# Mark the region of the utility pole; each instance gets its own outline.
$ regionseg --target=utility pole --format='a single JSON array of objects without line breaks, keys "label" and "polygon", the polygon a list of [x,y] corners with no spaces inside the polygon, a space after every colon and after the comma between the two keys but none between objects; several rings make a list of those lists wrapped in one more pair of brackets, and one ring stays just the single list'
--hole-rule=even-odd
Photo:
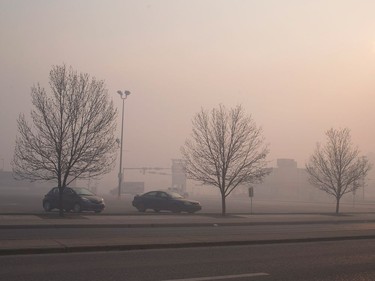
[{"label": "utility pole", "polygon": [[120,162],[119,171],[118,178],[119,176],[118,195],[119,200],[121,197],[121,190],[123,179],[122,162],[123,144],[123,133],[124,115],[124,102],[128,95],[130,95],[130,92],[128,91],[121,92],[120,90],[116,92],[121,96],[122,100],[122,120],[121,131],[120,150]]}]

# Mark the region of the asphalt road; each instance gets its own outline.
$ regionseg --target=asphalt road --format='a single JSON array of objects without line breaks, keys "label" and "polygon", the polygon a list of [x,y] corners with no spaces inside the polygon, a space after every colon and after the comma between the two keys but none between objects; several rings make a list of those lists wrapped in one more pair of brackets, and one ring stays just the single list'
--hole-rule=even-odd
[{"label": "asphalt road", "polygon": [[175,237],[187,237],[192,240],[207,240],[206,237],[213,241],[245,241],[249,238],[257,240],[293,239],[297,237],[313,238],[320,237],[332,238],[356,236],[365,237],[374,236],[375,227],[375,223],[351,223],[350,222],[337,224],[303,224],[269,225],[252,225],[230,226],[210,226],[188,227],[137,227],[133,228],[123,227],[108,227],[87,228],[83,227],[67,228],[47,228],[39,229],[27,228],[1,229],[0,234],[0,240],[18,240],[29,239],[48,240],[52,239],[66,241],[80,240],[84,244],[104,244],[108,241],[119,241],[141,237],[146,240],[148,237],[152,238],[156,237],[155,241],[167,241]]},{"label": "asphalt road", "polygon": [[28,255],[12,256],[0,256],[0,280],[37,281],[52,280],[59,281],[74,280],[109,281],[113,280],[140,281],[188,281],[221,280],[241,281],[248,280],[268,281],[272,280],[283,281],[350,281],[370,281],[375,280],[375,244],[373,240],[359,240],[353,241],[301,243],[243,246],[147,250],[120,252],[101,252],[62,254]]}]

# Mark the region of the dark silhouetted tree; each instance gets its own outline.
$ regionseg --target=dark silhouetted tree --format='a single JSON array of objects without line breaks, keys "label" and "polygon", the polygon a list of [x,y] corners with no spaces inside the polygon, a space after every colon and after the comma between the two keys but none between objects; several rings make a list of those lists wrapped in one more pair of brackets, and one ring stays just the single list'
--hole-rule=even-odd
[{"label": "dark silhouetted tree", "polygon": [[260,182],[270,172],[266,167],[267,163],[265,159],[269,151],[268,146],[264,144],[264,139],[261,128],[258,128],[250,116],[245,115],[243,108],[240,106],[227,110],[222,104],[218,107],[209,112],[203,109],[195,116],[192,122],[192,133],[190,138],[186,140],[185,144],[181,149],[184,160],[187,177],[202,184],[216,187],[220,190],[222,207],[222,215],[225,216],[226,212],[226,198],[234,189],[240,185]]},{"label": "dark silhouetted tree", "polygon": [[359,156],[360,152],[358,148],[353,146],[349,129],[345,128],[346,129],[331,129],[326,132],[327,141],[324,146],[319,143],[317,145],[315,151],[305,166],[309,176],[309,182],[316,187],[332,196],[334,196],[336,200],[336,214],[339,214],[339,208],[340,200],[344,194],[355,191],[364,184],[368,171],[372,168],[367,158],[363,156]]},{"label": "dark silhouetted tree", "polygon": [[104,82],[91,77],[87,74],[78,73],[71,68],[67,69],[66,66],[53,66],[50,72],[49,81],[51,90],[48,94],[45,89],[39,85],[32,87],[31,93],[33,108],[31,112],[31,120],[30,124],[22,113],[18,119],[18,133],[15,147],[14,158],[12,164],[15,177],[19,179],[50,181],[55,181],[59,189],[60,198],[59,203],[60,215],[63,216],[63,207],[62,196],[64,188],[77,179],[86,179],[90,177],[94,178],[109,172],[113,167],[116,156],[116,144],[114,136],[114,132],[116,125],[115,120],[117,113],[113,106],[113,102],[109,98]]}]

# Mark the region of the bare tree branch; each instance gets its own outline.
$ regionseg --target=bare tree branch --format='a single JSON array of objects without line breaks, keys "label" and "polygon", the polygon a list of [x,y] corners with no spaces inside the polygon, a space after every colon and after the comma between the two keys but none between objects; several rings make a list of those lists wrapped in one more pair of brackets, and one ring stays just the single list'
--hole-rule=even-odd
[{"label": "bare tree branch", "polygon": [[360,152],[359,149],[353,146],[351,141],[350,130],[346,128],[338,130],[331,129],[326,132],[327,142],[324,147],[318,143],[314,154],[310,157],[309,161],[306,165],[306,169],[309,175],[309,180],[311,184],[323,191],[336,198],[336,213],[339,213],[339,202],[343,195],[356,190],[363,185],[365,179],[371,167],[371,165],[366,157],[359,157]]},{"label": "bare tree branch", "polygon": [[203,109],[195,116],[192,122],[193,129],[192,130],[191,138],[186,140],[185,144],[181,149],[185,162],[185,168],[188,178],[195,180],[205,185],[211,185],[219,188],[222,199],[222,212],[225,216],[225,199],[238,185],[250,183],[259,182],[270,172],[266,167],[267,163],[265,159],[269,151],[268,146],[263,144],[264,140],[261,129],[257,127],[255,123],[250,116],[246,116],[240,105],[228,111],[222,104],[217,108],[209,112]]},{"label": "bare tree branch", "polygon": [[18,130],[19,134],[16,139],[16,143],[13,162],[13,172],[17,178],[33,181],[40,180],[55,180],[61,190],[75,180],[99,176],[109,172],[113,167],[116,155],[116,148],[114,135],[115,125],[115,120],[117,113],[108,97],[104,82],[91,77],[87,74],[78,73],[71,68],[68,69],[64,66],[54,66],[50,72],[49,80],[51,91],[49,95],[39,84],[31,88],[32,103],[34,108],[31,112],[31,125],[27,122],[25,116],[21,114],[18,120]]}]

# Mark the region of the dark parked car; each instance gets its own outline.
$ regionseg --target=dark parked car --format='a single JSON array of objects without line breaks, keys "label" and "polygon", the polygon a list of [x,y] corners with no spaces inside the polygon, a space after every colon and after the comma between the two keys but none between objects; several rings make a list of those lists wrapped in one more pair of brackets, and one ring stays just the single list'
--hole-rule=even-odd
[{"label": "dark parked car", "polygon": [[[98,213],[102,211],[105,207],[105,204],[103,198],[99,197],[95,194],[89,190],[85,188],[75,187],[66,187],[63,192],[63,207],[66,212],[72,211],[76,212],[87,211],[94,211]],[[51,211],[52,209],[59,208],[59,189],[56,187],[54,187],[46,194],[43,200],[43,207],[45,211]]]},{"label": "dark parked car", "polygon": [[131,204],[141,212],[144,212],[148,209],[152,209],[156,212],[163,210],[171,211],[177,213],[182,212],[186,212],[193,213],[202,209],[200,203],[196,201],[186,199],[179,194],[175,192],[165,191],[151,191],[140,195],[136,195]]}]

